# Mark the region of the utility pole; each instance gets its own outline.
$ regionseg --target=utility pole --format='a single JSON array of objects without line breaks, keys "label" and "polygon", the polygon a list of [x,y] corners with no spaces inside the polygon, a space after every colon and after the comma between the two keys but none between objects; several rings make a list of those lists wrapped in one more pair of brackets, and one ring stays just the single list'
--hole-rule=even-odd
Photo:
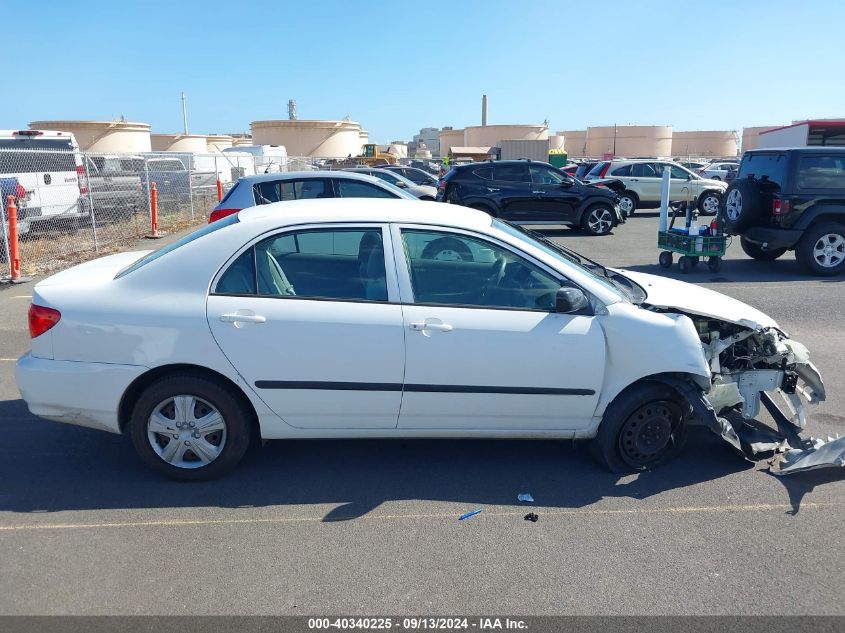
[{"label": "utility pole", "polygon": [[185,93],[186,92],[182,91],[181,96],[182,105],[183,123],[183,131],[184,135],[188,135],[188,123],[187,119],[186,98]]}]

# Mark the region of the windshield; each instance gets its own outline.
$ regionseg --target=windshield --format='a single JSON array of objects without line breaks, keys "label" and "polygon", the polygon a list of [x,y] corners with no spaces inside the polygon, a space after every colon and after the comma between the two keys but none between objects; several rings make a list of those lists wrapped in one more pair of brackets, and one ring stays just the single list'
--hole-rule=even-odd
[{"label": "windshield", "polygon": [[647,294],[641,287],[619,273],[608,269],[602,265],[558,243],[551,240],[540,233],[497,219],[493,219],[493,226],[512,236],[517,237],[557,259],[569,265],[574,265],[598,282],[630,302],[638,304],[645,300]]}]

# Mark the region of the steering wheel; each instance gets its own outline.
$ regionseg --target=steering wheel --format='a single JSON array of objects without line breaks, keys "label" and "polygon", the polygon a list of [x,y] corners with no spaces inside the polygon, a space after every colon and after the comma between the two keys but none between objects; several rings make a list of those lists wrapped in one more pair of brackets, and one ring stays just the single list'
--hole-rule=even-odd
[{"label": "steering wheel", "polygon": [[507,260],[502,256],[499,256],[494,262],[492,266],[492,273],[485,282],[481,290],[481,297],[487,297],[491,289],[497,288],[504,277],[507,264]]}]

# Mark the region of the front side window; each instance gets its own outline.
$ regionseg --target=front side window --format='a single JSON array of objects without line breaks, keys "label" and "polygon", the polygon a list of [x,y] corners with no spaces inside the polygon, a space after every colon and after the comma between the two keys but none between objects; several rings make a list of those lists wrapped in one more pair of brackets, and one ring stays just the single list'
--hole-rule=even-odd
[{"label": "front side window", "polygon": [[215,288],[216,294],[249,294],[267,297],[293,297],[305,299],[325,299],[371,301],[387,301],[386,271],[383,241],[381,228],[356,229],[315,229],[284,233],[262,240],[239,256],[220,277]]},{"label": "front side window", "polygon": [[298,180],[285,180],[260,182],[253,187],[257,204],[267,204],[275,202],[332,197],[327,181],[320,179],[302,179]]},{"label": "front side window", "polygon": [[401,197],[372,184],[363,181],[339,179],[335,181],[338,198],[396,198]]},{"label": "front side window", "polygon": [[[691,174],[681,167],[674,165],[670,165],[671,173],[671,178],[676,179],[687,180]],[[661,174],[662,176],[662,166],[658,166],[660,167]]]},{"label": "front side window", "polygon": [[428,230],[402,229],[403,246],[410,274],[415,303],[439,305],[553,311],[561,282],[553,276],[509,250],[487,241],[460,234]]},{"label": "front side window", "polygon": [[553,185],[560,184],[566,180],[566,178],[560,171],[554,170],[544,166],[538,165],[529,165],[529,171],[532,183],[539,184],[546,184]]}]

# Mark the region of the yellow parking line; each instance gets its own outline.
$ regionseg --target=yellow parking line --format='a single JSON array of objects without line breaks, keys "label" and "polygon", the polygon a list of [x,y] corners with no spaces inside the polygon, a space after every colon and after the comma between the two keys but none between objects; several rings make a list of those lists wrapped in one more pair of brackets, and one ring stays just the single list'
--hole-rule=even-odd
[{"label": "yellow parking line", "polygon": [[[54,523],[10,525],[0,526],[0,532],[43,530],[55,530],[140,527],[187,527],[213,525],[278,524],[325,522],[325,517],[256,517],[250,518],[207,519],[169,519],[141,521],[90,523]],[[528,509],[534,508],[544,516],[644,515],[649,514],[691,514],[736,512],[787,511],[794,509],[791,504],[748,504],[744,505],[700,506],[687,506],[639,509],[569,509],[549,510],[528,505],[517,511],[486,511],[478,518],[482,521],[484,517],[514,517],[521,516]],[[430,514],[379,514],[356,517],[329,519],[328,522],[352,520],[452,519],[457,521],[457,513],[432,513]],[[816,509],[841,505],[836,503],[801,503],[801,510]]]}]

